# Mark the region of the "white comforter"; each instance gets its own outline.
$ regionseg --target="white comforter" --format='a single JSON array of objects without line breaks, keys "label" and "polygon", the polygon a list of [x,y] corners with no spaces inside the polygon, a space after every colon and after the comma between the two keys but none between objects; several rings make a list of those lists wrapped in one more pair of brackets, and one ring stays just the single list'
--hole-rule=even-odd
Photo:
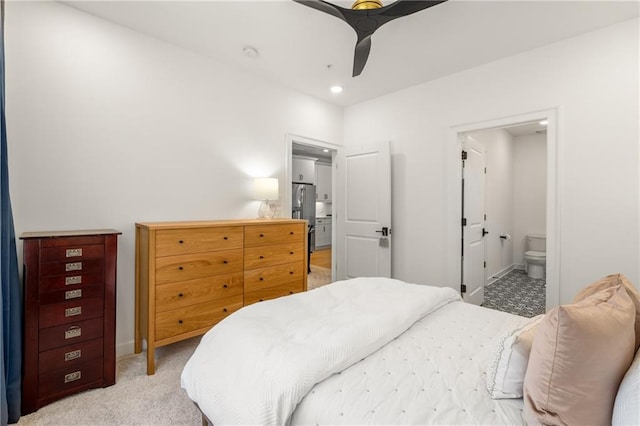
[{"label": "white comforter", "polygon": [[288,422],[296,406],[315,384],[359,361],[388,343],[406,330],[419,319],[448,303],[460,299],[455,290],[409,284],[385,278],[359,278],[332,284],[312,291],[248,306],[228,317],[206,334],[182,372],[182,386],[190,397],[214,424],[284,424]]}]

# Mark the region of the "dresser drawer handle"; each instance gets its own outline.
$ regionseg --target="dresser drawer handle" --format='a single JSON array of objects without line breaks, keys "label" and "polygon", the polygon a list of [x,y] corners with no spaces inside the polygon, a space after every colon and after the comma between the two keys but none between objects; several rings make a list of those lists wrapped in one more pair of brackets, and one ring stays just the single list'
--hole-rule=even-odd
[{"label": "dresser drawer handle", "polygon": [[228,260],[223,260],[224,265],[225,264],[228,264]]},{"label": "dresser drawer handle", "polygon": [[264,256],[259,256],[260,259],[264,259]]},{"label": "dresser drawer handle", "polygon": [[66,249],[66,257],[81,257],[83,253],[83,249],[81,248],[77,248],[75,249]]},{"label": "dresser drawer handle", "polygon": [[290,255],[294,255],[294,252],[292,251],[291,250]]},{"label": "dresser drawer handle", "polygon": [[184,295],[183,293],[179,293],[178,296],[179,297],[181,298],[185,296]]},{"label": "dresser drawer handle", "polygon": [[227,312],[228,311],[227,308],[223,308],[223,312]]},{"label": "dresser drawer handle", "polygon": [[295,293],[293,291],[289,291],[290,296],[291,295]]},{"label": "dresser drawer handle", "polygon": [[290,235],[294,235],[294,232],[292,231],[291,230]]},{"label": "dresser drawer handle", "polygon": [[260,302],[263,302],[265,300],[263,299],[259,299]]},{"label": "dresser drawer handle", "polygon": [[181,320],[178,320],[178,322],[179,324],[183,324],[183,320],[179,319]]},{"label": "dresser drawer handle", "polygon": [[66,263],[65,266],[65,272],[80,270],[82,270],[82,262],[75,262],[73,263]]},{"label": "dresser drawer handle", "polygon": [[80,284],[82,283],[82,276],[68,276],[70,277],[65,277],[65,285]]},{"label": "dresser drawer handle", "polygon": [[82,289],[77,289],[75,290],[70,290],[65,292],[65,298],[66,300],[70,299],[81,298],[82,296]]},{"label": "dresser drawer handle", "polygon": [[184,269],[183,266],[179,266],[178,268],[179,270],[183,270]]},{"label": "dresser drawer handle", "polygon": [[226,236],[222,238],[225,240],[228,240],[228,237]]},{"label": "dresser drawer handle", "polygon": [[80,349],[79,349],[77,350],[76,350],[65,353],[64,357],[65,361],[65,362],[81,358],[82,354]]},{"label": "dresser drawer handle", "polygon": [[290,271],[290,274],[293,275],[294,273],[294,271]]},{"label": "dresser drawer handle", "polygon": [[77,326],[70,326],[65,332],[65,340],[73,338],[80,337],[82,333],[81,328]]},{"label": "dresser drawer handle", "polygon": [[80,306],[76,306],[78,307],[74,307],[65,309],[65,317],[77,316],[82,314],[82,307]]},{"label": "dresser drawer handle", "polygon": [[70,373],[65,375],[64,380],[64,382],[65,384],[71,382],[76,381],[81,379],[81,371],[75,371],[77,372]]},{"label": "dresser drawer handle", "polygon": [[183,240],[179,240],[179,244],[183,244],[185,242]]},{"label": "dresser drawer handle", "polygon": [[259,280],[262,281],[265,279],[263,277],[259,277]]},{"label": "dresser drawer handle", "polygon": [[228,288],[228,285],[227,284],[223,284],[223,288]]}]

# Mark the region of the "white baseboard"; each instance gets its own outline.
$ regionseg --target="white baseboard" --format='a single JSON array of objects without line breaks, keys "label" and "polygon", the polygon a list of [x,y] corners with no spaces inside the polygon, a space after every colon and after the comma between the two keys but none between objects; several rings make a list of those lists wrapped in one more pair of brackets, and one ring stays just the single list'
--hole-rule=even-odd
[{"label": "white baseboard", "polygon": [[502,269],[492,276],[488,278],[486,286],[487,285],[488,286],[494,283],[501,278],[510,272],[514,269],[518,269],[516,264],[512,264]]},{"label": "white baseboard", "polygon": [[133,340],[124,343],[116,344],[116,358],[119,358],[134,354],[134,341]]}]

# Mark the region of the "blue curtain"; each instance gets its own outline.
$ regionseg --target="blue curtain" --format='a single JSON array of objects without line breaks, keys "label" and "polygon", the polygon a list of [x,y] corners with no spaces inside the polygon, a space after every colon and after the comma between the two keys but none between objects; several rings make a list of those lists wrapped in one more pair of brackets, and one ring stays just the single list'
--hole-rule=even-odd
[{"label": "blue curtain", "polygon": [[0,0],[0,7],[0,123],[0,301],[2,308],[2,315],[0,315],[0,379],[0,424],[4,426],[8,423],[16,423],[20,416],[21,394],[22,324],[21,308],[22,304],[21,289],[19,278],[15,234],[9,191],[5,98],[5,75],[4,36],[5,0]]}]

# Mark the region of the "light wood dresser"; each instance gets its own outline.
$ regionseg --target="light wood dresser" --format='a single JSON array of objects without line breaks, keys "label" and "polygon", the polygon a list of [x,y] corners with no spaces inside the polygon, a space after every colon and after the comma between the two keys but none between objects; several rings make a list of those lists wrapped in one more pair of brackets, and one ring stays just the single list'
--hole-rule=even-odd
[{"label": "light wood dresser", "polygon": [[22,415],[30,413],[51,402],[87,389],[114,385],[116,380],[115,345],[117,236],[121,233],[111,229],[101,230],[46,232],[28,232],[21,235],[23,241],[24,285],[24,334],[22,400]]},{"label": "light wood dresser", "polygon": [[135,353],[141,353],[143,338],[147,344],[147,374],[155,374],[155,348],[203,334],[231,313],[249,304],[307,290],[307,222],[302,220],[274,219],[270,220],[248,220],[136,223],[136,286]]}]

